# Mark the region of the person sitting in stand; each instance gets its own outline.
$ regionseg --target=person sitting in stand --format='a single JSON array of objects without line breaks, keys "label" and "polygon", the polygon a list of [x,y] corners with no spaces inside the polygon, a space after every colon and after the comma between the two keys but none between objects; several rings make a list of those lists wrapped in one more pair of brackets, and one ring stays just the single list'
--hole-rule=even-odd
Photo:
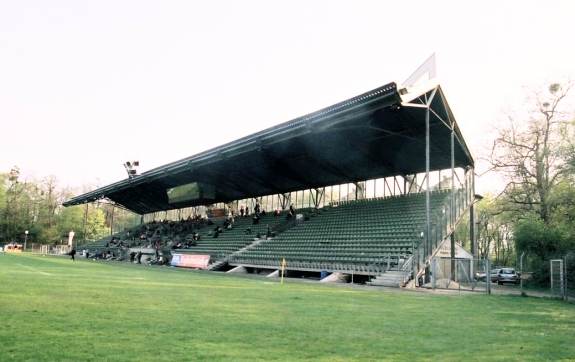
[{"label": "person sitting in stand", "polygon": [[274,217],[279,217],[281,215],[281,211],[278,209],[277,208],[274,212]]},{"label": "person sitting in stand", "polygon": [[259,203],[260,202],[256,203],[254,210],[255,214],[258,215],[259,215],[261,207],[260,207]]},{"label": "person sitting in stand", "polygon": [[252,219],[253,225],[255,225],[259,224],[260,217],[256,214],[255,214]]},{"label": "person sitting in stand", "polygon": [[262,209],[260,214],[261,216],[265,216],[266,214],[266,213],[265,209]]},{"label": "person sitting in stand", "polygon": [[272,238],[274,236],[269,225],[267,225],[266,239],[267,238]]}]

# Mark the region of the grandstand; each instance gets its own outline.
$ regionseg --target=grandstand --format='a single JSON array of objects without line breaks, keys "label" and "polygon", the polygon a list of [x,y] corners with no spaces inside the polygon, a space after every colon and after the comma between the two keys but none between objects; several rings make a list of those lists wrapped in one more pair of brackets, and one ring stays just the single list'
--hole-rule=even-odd
[{"label": "grandstand", "polygon": [[[85,204],[103,199],[142,215],[142,225],[86,247],[124,250],[162,248],[164,253],[210,255],[209,269],[274,273],[284,261],[288,272],[325,274],[338,273],[365,276],[372,284],[401,285],[429,274],[429,259],[443,242],[454,244],[453,229],[464,213],[470,212],[470,234],[473,241],[474,163],[439,84],[407,89],[391,83],[384,86],[315,112],[188,158],[180,160],[74,198],[66,202],[65,206]],[[239,217],[239,210],[244,204],[252,210],[249,216]],[[253,219],[255,204],[268,212],[257,214],[257,224]],[[291,204],[296,208],[293,216],[288,210]],[[233,212],[232,228],[226,228]],[[212,234],[219,229],[217,237]]]},{"label": "grandstand", "polygon": [[[410,257],[414,245],[420,242],[419,234],[425,221],[424,194],[415,194],[378,200],[361,200],[345,202],[324,208],[322,213],[288,230],[277,237],[263,242],[253,248],[240,253],[231,258],[230,265],[247,265],[257,267],[265,266],[269,268],[279,265],[284,257],[288,262],[289,268],[295,268],[299,270],[353,272],[357,274],[378,274]],[[436,209],[444,200],[447,194],[443,191],[432,195],[432,208]]]}]

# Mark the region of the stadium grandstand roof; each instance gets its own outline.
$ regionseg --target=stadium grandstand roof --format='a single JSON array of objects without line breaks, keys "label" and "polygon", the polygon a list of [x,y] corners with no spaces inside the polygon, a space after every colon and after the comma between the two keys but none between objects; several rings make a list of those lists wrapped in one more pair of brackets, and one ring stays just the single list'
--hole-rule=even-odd
[{"label": "stadium grandstand roof", "polygon": [[[454,167],[473,167],[473,159],[465,143],[440,86],[436,85],[417,91],[400,90],[394,82],[331,106],[184,159],[179,160],[73,198],[63,206],[77,205],[106,198],[139,214],[248,198],[399,175],[409,175],[426,171],[426,115],[429,114],[430,138],[430,170],[451,169],[451,124],[454,131]],[[184,185],[197,185],[191,188],[203,189],[194,199],[170,199],[167,191]]]}]

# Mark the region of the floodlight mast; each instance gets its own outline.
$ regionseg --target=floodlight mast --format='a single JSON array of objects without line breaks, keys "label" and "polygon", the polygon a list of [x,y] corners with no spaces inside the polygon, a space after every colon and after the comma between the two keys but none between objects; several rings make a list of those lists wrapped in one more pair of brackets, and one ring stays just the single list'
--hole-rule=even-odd
[{"label": "floodlight mast", "polygon": [[128,175],[128,178],[131,179],[137,176],[137,167],[139,167],[139,161],[128,161],[124,163],[124,166]]}]

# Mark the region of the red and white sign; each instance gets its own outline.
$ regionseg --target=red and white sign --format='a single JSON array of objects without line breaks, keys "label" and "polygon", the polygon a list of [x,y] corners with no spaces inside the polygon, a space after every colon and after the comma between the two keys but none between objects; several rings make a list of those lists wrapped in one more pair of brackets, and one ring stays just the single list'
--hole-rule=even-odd
[{"label": "red and white sign", "polygon": [[207,269],[210,259],[210,255],[185,254],[180,254],[174,253],[176,254],[172,254],[172,258],[171,263],[172,266],[202,269]]}]

